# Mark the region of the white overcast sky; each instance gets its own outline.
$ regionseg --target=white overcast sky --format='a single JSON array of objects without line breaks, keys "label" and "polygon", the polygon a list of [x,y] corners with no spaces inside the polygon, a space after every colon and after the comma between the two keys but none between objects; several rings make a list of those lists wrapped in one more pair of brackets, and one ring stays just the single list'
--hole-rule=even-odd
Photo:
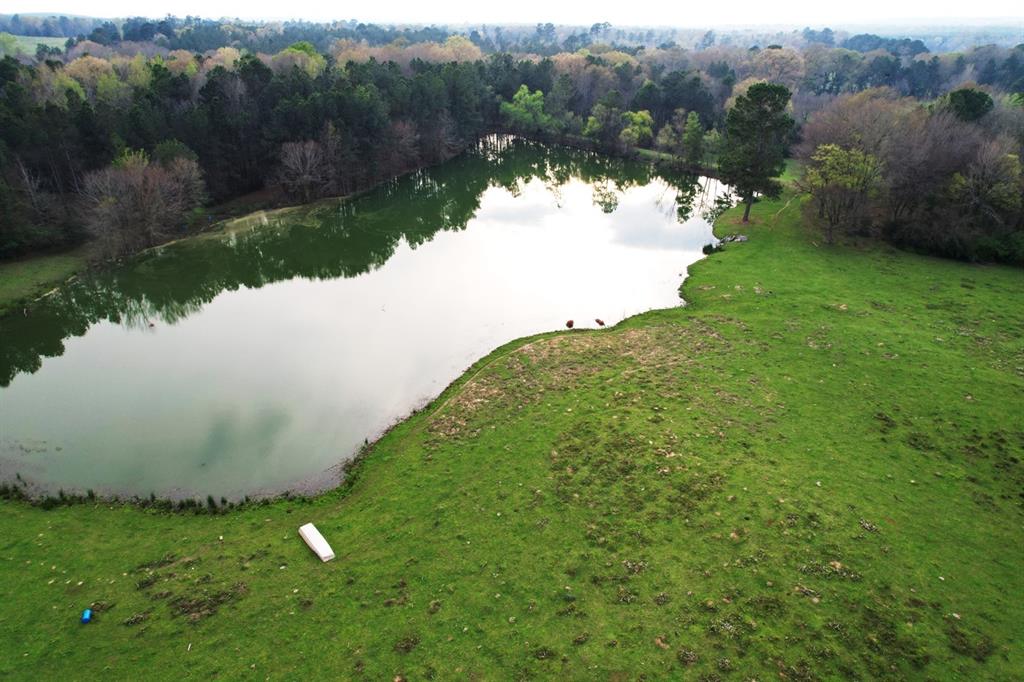
[{"label": "white overcast sky", "polygon": [[588,25],[603,20],[616,25],[679,26],[689,27],[770,25],[827,26],[890,23],[930,23],[955,24],[962,20],[998,19],[1024,25],[1024,2],[1020,0],[862,0],[838,2],[831,0],[734,0],[730,2],[706,2],[656,1],[643,3],[569,0],[514,0],[502,2],[491,0],[401,0],[349,3],[327,0],[261,3],[250,0],[169,0],[141,3],[136,0],[94,0],[88,4],[73,0],[0,0],[0,13],[38,13],[73,14],[103,17],[194,15],[210,18],[237,17],[248,19],[300,19],[313,20],[356,19],[367,22],[412,23],[533,23],[542,22]]}]

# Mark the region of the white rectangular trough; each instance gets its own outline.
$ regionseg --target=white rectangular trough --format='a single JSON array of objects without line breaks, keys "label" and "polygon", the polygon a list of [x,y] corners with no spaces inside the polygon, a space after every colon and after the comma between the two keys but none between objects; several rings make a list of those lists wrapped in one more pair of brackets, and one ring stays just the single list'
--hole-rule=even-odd
[{"label": "white rectangular trough", "polygon": [[334,552],[329,544],[318,530],[313,523],[307,523],[299,528],[299,534],[312,551],[324,562],[332,560],[335,556]]}]

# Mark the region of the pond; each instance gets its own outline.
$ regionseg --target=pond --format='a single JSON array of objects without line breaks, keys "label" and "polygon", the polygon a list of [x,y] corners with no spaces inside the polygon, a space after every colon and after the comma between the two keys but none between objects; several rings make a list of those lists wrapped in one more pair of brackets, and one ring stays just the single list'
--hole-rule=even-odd
[{"label": "pond", "polygon": [[400,178],[353,200],[335,200],[238,219],[213,232],[154,249],[121,266],[69,283],[25,312],[0,319],[0,479],[27,481],[34,494],[91,490],[110,495],[228,497],[321,489],[338,483],[342,465],[390,425],[431,400],[472,363],[500,345],[521,336],[564,328],[571,318],[576,328],[610,325],[642,311],[681,305],[678,288],[704,245],[715,240],[704,214],[727,192],[712,178],[662,177],[645,164],[494,135],[447,164]]}]

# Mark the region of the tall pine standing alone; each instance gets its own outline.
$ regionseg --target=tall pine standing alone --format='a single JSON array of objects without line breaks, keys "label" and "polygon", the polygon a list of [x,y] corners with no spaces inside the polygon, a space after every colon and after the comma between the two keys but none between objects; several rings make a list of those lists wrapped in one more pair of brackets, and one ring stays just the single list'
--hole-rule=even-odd
[{"label": "tall pine standing alone", "polygon": [[726,134],[720,160],[721,179],[733,187],[746,205],[743,218],[744,223],[748,222],[750,210],[756,193],[773,198],[781,193],[781,184],[775,179],[784,169],[784,154],[787,137],[795,122],[786,112],[791,93],[785,86],[772,83],[758,83],[751,86],[745,95],[740,95],[726,117]]},{"label": "tall pine standing alone", "polygon": [[685,156],[688,165],[695,169],[699,169],[703,165],[704,155],[704,130],[697,112],[690,111],[687,117],[683,137]]}]

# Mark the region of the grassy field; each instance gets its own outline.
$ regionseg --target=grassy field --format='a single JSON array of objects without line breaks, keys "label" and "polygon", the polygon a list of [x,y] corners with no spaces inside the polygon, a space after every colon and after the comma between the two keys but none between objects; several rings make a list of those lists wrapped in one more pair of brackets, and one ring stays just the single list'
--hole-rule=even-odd
[{"label": "grassy field", "polygon": [[87,246],[73,250],[59,253],[34,256],[17,260],[0,262],[0,316],[15,310],[20,306],[46,293],[86,266],[88,261]]},{"label": "grassy field", "polygon": [[15,35],[16,43],[19,50],[29,55],[35,55],[38,44],[43,44],[49,47],[57,47],[63,49],[67,41],[67,38],[61,37],[47,37]]},{"label": "grassy field", "polygon": [[[44,510],[16,502],[0,502],[0,677],[12,679],[139,678],[528,679],[630,680],[641,679],[1019,679],[1024,666],[1024,472],[1024,277],[1020,270],[977,266],[909,255],[880,246],[823,248],[801,226],[798,198],[756,204],[751,226],[736,226],[737,210],[720,219],[718,233],[744,232],[751,238],[695,265],[684,289],[689,307],[639,315],[610,330],[551,334],[515,341],[484,358],[428,408],[399,425],[372,448],[345,487],[310,500],[285,500],[221,514],[174,514],[98,502]],[[323,565],[300,543],[297,526],[315,521],[339,556]],[[91,604],[96,622],[81,626],[77,616]]]}]

